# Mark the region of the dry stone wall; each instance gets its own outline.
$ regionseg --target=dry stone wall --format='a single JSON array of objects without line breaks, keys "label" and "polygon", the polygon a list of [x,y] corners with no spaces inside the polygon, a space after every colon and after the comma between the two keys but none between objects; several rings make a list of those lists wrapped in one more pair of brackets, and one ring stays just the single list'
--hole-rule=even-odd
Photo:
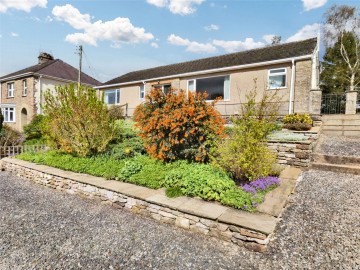
[{"label": "dry stone wall", "polygon": [[262,252],[266,250],[266,246],[269,242],[271,233],[265,233],[228,223],[226,223],[183,212],[161,205],[142,200],[103,188],[86,183],[75,181],[70,178],[43,172],[29,167],[19,165],[9,159],[1,160],[1,167],[2,169],[13,173],[22,178],[28,179],[38,184],[71,194],[76,194],[83,197],[99,200],[103,204],[110,205],[117,208],[124,208],[136,213],[147,216],[164,223],[171,224],[184,229],[219,238],[225,241],[231,242],[257,252]]}]

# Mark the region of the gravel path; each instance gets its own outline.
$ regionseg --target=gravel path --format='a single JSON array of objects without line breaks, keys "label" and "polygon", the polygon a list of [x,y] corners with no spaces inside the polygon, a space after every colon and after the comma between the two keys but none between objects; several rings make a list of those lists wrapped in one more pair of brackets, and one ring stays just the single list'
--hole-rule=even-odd
[{"label": "gravel path", "polygon": [[5,172],[0,172],[0,269],[158,269],[360,269],[360,214],[359,210],[360,196],[360,177],[356,176],[326,172],[309,171],[305,173],[293,198],[294,202],[286,211],[267,252],[263,254],[255,253],[228,243],[160,223],[145,217],[133,214],[125,210],[118,210],[96,202],[43,187],[26,180],[22,180]]},{"label": "gravel path", "polygon": [[321,154],[334,155],[347,156],[351,156],[360,157],[360,139],[358,138],[353,137],[337,136],[321,135],[320,140],[319,138],[317,149],[316,148],[317,153]]}]

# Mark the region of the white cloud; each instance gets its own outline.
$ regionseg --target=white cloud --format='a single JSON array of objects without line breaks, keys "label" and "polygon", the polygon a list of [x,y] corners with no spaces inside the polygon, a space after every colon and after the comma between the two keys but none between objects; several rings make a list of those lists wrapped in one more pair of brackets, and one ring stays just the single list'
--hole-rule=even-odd
[{"label": "white cloud", "polygon": [[213,44],[216,46],[223,48],[226,52],[235,52],[253,49],[262,47],[266,45],[265,43],[261,42],[255,42],[253,38],[247,38],[243,41],[231,41],[217,40],[213,40]]},{"label": "white cloud", "polygon": [[2,38],[2,35],[0,33],[0,38]]},{"label": "white cloud", "polygon": [[23,11],[28,12],[30,12],[32,8],[39,6],[39,7],[46,8],[47,2],[47,0],[0,0],[0,13],[4,13],[9,9],[14,9]]},{"label": "white cloud", "polygon": [[71,5],[69,4],[64,5],[66,6],[55,6],[52,11],[52,13],[55,17],[57,20],[66,22],[76,29],[84,29],[91,26],[91,16],[88,14],[81,14],[80,11]]},{"label": "white cloud", "polygon": [[45,19],[45,22],[52,22],[53,20],[53,18],[49,16],[48,15]]},{"label": "white cloud", "polygon": [[195,6],[200,4],[206,0],[147,0],[148,3],[156,6],[160,8],[165,8],[169,9],[171,13],[182,15],[188,15],[193,13],[197,11],[196,10]]},{"label": "white cloud", "polygon": [[220,29],[221,28],[217,25],[213,24],[206,26],[203,28],[207,31],[216,31]]},{"label": "white cloud", "polygon": [[273,39],[275,36],[276,35],[270,34],[266,35],[265,34],[262,38],[264,39],[266,43],[271,44]]},{"label": "white cloud", "polygon": [[302,40],[315,37],[317,36],[320,30],[321,25],[317,23],[313,23],[315,24],[307,25],[306,25],[302,28],[296,33],[288,38],[286,41],[286,42],[290,42]]},{"label": "white cloud", "polygon": [[144,28],[141,28],[133,26],[129,19],[118,17],[111,21],[106,21],[104,22],[100,20],[93,23],[91,21],[91,16],[88,14],[81,14],[80,11],[71,5],[68,4],[64,6],[55,6],[52,12],[56,19],[67,23],[77,30],[82,30],[85,32],[70,34],[66,36],[65,40],[75,44],[86,43],[97,47],[97,42],[103,40],[108,40],[112,42],[112,47],[118,48],[123,43],[134,43],[147,42],[155,37],[150,33],[146,33]]},{"label": "white cloud", "polygon": [[14,32],[11,32],[10,36],[11,35],[13,37],[18,37],[20,35]]},{"label": "white cloud", "polygon": [[155,42],[153,42],[149,45],[152,46],[154,48],[159,48],[159,45]]},{"label": "white cloud", "polygon": [[209,43],[200,43],[186,39],[180,37],[173,34],[171,34],[168,38],[168,42],[173,45],[182,46],[186,47],[186,51],[197,53],[212,53],[217,51],[216,47]]},{"label": "white cloud", "polygon": [[302,0],[305,11],[309,11],[309,10],[318,8],[324,6],[327,2],[327,0]]}]

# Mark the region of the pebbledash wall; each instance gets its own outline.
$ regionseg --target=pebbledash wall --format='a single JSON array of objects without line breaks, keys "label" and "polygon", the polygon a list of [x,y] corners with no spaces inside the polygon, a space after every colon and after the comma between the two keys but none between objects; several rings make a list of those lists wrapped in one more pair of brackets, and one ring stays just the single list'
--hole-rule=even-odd
[{"label": "pebbledash wall", "polygon": [[62,177],[54,174],[46,173],[30,167],[34,166],[24,166],[20,165],[14,160],[13,162],[8,158],[1,160],[1,170],[5,170],[15,174],[20,177],[28,179],[42,185],[72,194],[77,194],[84,197],[100,200],[102,204],[107,204],[117,208],[124,208],[129,209],[133,212],[145,215],[164,223],[172,224],[179,227],[206,235],[219,238],[223,240],[237,244],[253,251],[264,252],[273,232],[266,233],[252,230],[247,228],[221,222],[179,211],[132,197],[126,195],[93,185],[74,180],[69,177]]}]

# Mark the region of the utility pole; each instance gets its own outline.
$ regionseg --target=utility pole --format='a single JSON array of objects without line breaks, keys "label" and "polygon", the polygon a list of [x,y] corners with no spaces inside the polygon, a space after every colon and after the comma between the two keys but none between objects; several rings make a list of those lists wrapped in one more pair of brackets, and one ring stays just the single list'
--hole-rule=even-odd
[{"label": "utility pole", "polygon": [[82,62],[82,57],[83,49],[82,45],[79,45],[79,52],[78,50],[79,56],[79,67],[78,80],[78,84],[81,85],[81,78]]}]

